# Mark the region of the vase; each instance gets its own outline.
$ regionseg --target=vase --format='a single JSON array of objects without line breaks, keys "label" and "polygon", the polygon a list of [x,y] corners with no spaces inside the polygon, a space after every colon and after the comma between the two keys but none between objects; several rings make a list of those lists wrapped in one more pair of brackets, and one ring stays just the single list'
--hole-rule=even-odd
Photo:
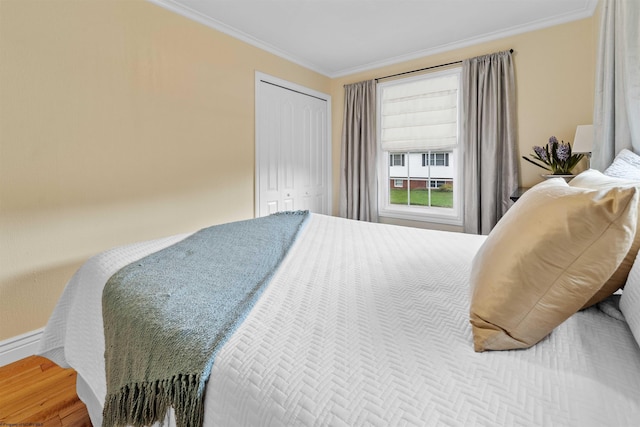
[{"label": "vase", "polygon": [[546,179],[558,178],[562,178],[567,182],[569,182],[571,179],[575,177],[575,175],[571,174],[542,174],[541,176]]}]

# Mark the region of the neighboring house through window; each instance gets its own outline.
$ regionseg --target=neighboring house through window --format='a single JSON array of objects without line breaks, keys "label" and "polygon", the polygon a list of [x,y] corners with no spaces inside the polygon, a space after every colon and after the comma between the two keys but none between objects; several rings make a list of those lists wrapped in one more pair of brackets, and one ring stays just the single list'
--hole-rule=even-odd
[{"label": "neighboring house through window", "polygon": [[378,84],[378,129],[380,157],[379,183],[379,215],[383,216],[462,225],[462,185],[458,139],[459,117],[459,93],[460,67],[456,69]]},{"label": "neighboring house through window", "polygon": [[449,166],[449,158],[450,152],[434,152],[432,153],[422,153],[422,167],[429,166]]},{"label": "neighboring house through window", "polygon": [[391,167],[396,166],[404,166],[405,164],[405,154],[396,154],[392,153],[391,155],[390,153],[390,165]]}]

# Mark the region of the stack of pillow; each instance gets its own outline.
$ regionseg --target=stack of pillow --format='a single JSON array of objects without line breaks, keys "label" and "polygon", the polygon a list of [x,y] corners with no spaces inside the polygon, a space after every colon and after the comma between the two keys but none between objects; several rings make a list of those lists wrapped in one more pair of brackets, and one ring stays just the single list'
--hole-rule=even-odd
[{"label": "stack of pillow", "polygon": [[504,216],[491,232],[473,261],[471,273],[471,301],[470,318],[476,351],[513,349],[530,347],[545,337],[557,326],[580,309],[588,307],[604,299],[626,285],[620,304],[621,308],[636,338],[640,344],[640,261],[634,264],[640,248],[640,157],[624,149],[604,173],[589,169],[567,183],[561,178],[546,180],[526,192]]}]

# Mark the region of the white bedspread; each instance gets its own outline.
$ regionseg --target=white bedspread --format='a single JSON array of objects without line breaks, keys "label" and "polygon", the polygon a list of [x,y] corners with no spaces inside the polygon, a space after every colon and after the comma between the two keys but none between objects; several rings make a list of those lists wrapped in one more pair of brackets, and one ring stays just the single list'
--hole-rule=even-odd
[{"label": "white bedspread", "polygon": [[[474,353],[468,315],[468,278],[470,262],[485,237],[364,223],[314,214],[252,312],[218,354],[207,386],[205,426],[474,426],[633,426],[640,425],[640,351],[625,322],[594,308],[577,313],[536,346],[528,350]],[[73,366],[79,373],[79,395],[88,405],[94,425],[100,425],[105,390],[101,293],[107,278],[123,265],[177,241],[185,235],[114,249],[88,261],[69,283],[45,331],[41,353],[64,366]]]}]

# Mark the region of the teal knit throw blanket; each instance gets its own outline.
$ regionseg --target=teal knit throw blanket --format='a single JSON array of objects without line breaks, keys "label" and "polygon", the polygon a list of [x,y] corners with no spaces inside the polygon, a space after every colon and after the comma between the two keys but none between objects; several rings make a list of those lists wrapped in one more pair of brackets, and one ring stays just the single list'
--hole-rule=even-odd
[{"label": "teal knit throw blanket", "polygon": [[202,425],[204,412],[204,390],[217,352],[248,314],[295,239],[298,231],[308,215],[308,211],[296,211],[206,228],[171,246],[124,267],[110,278],[104,288],[102,301],[105,338],[105,354],[107,393],[103,414],[103,426],[150,425],[164,418],[169,407],[174,407],[178,427],[196,427]]}]

